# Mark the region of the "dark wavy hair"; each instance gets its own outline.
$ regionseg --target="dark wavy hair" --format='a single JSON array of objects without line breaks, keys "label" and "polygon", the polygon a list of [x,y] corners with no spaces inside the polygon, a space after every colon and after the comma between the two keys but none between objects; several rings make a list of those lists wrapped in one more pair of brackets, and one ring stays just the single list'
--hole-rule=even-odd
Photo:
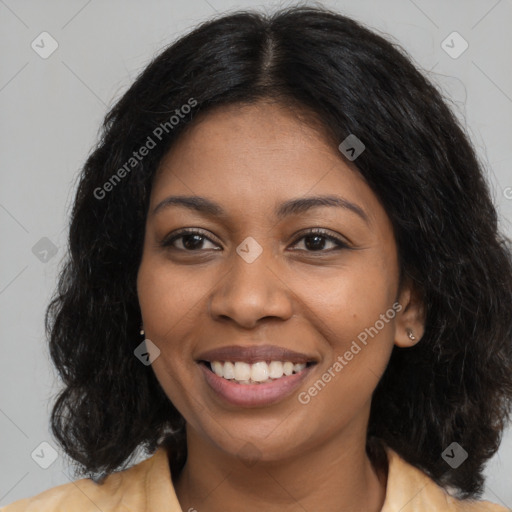
[{"label": "dark wavy hair", "polygon": [[[377,457],[374,445],[382,442],[459,497],[476,497],[482,493],[484,464],[497,450],[510,417],[512,397],[512,267],[510,246],[498,230],[497,218],[483,170],[468,136],[448,105],[448,99],[420,72],[404,49],[356,21],[326,8],[297,6],[266,14],[241,10],[203,23],[156,56],[105,116],[98,143],[88,157],[80,175],[69,229],[69,253],[62,265],[58,286],[45,314],[51,357],[64,383],[51,413],[52,432],[81,475],[106,475],[127,464],[139,448],[151,453],[163,443],[172,449],[171,471],[179,471],[186,458],[185,420],[166,396],[151,367],[143,365],[133,354],[140,341],[141,316],[136,287],[152,179],[163,156],[184,130],[192,127],[197,116],[227,104],[248,104],[268,99],[318,120],[335,147],[351,133],[361,139],[367,148],[356,160],[358,170],[382,203],[394,227],[402,274],[412,279],[423,298],[426,321],[424,337],[413,348],[393,348],[390,362],[374,393],[368,429],[368,454]],[[470,454],[461,466],[452,470],[440,455],[455,440]],[[130,160],[160,125],[165,127],[157,144],[143,159]],[[124,166],[123,178],[113,182],[111,177]],[[193,98],[196,103],[193,109],[181,108]],[[171,115],[179,115],[179,122],[168,123]]]}]

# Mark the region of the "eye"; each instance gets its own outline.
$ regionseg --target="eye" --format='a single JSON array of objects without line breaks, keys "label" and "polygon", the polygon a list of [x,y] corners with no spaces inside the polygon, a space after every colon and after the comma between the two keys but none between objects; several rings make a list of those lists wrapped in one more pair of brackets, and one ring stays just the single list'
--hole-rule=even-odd
[{"label": "eye", "polygon": [[[297,245],[298,242],[304,240],[304,247],[307,252],[330,252],[334,250],[345,249],[350,248],[349,245],[340,238],[330,234],[326,230],[319,228],[314,228],[305,233],[303,233],[301,237],[296,240],[293,245]],[[326,245],[330,243],[334,246],[327,250],[324,250]]]},{"label": "eye", "polygon": [[[202,230],[184,229],[175,233],[170,237],[165,238],[160,245],[164,247],[190,252],[192,252],[205,248],[204,245],[206,241],[214,245],[213,250],[219,250],[217,245],[212,242],[204,233]],[[206,249],[212,249],[210,248],[206,247]]]},{"label": "eye", "polygon": [[[204,234],[204,231],[197,229],[183,229],[166,238],[161,242],[161,246],[164,247],[189,252],[199,252],[204,249],[222,250],[209,237]],[[306,252],[330,252],[336,250],[350,248],[348,244],[340,238],[328,233],[327,231],[321,228],[314,228],[302,234],[301,238],[297,238],[292,245],[296,246],[300,241],[304,240],[304,247]],[[205,247],[205,243],[209,243],[214,247]],[[325,247],[330,243],[332,247]]]}]

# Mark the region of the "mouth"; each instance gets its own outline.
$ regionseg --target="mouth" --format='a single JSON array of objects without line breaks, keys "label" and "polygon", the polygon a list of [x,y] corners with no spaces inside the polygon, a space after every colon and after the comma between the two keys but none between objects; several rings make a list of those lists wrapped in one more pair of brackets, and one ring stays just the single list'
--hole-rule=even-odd
[{"label": "mouth", "polygon": [[319,362],[315,357],[285,349],[281,347],[266,345],[232,346],[219,348],[200,354],[196,361],[202,373],[210,393],[214,393],[214,399],[238,407],[263,407],[279,402],[292,394],[304,381]]},{"label": "mouth", "polygon": [[259,361],[252,364],[242,361],[211,361],[201,360],[197,362],[220,378],[241,385],[260,385],[269,383],[294,375],[299,374],[308,368],[316,364],[314,361],[295,363],[291,361],[277,361],[273,360]]},{"label": "mouth", "polygon": [[317,363],[311,360],[305,363],[294,363],[290,361],[259,361],[251,364],[241,361],[215,361],[199,360],[198,365],[202,372],[207,385],[208,392],[212,393],[215,400],[220,400],[221,404],[247,408],[264,407],[280,402],[296,392],[314,368]]}]

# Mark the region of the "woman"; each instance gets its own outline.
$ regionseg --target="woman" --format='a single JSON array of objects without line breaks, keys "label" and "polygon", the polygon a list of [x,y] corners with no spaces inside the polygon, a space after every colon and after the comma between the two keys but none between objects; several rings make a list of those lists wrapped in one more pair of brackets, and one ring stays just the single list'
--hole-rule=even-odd
[{"label": "woman", "polygon": [[[234,510],[409,511],[505,511],[501,506],[477,500],[483,488],[482,466],[496,451],[510,414],[512,395],[511,252],[497,229],[496,212],[473,147],[435,87],[412,65],[406,53],[349,18],[324,9],[290,8],[268,17],[255,13],[236,13],[205,23],[161,53],[106,116],[102,140],[85,164],[71,217],[69,257],[47,315],[51,354],[65,385],[52,411],[52,431],[64,450],[77,464],[77,475],[90,476],[7,506],[4,511],[108,510],[229,512]],[[139,446],[152,457],[123,471]]]}]

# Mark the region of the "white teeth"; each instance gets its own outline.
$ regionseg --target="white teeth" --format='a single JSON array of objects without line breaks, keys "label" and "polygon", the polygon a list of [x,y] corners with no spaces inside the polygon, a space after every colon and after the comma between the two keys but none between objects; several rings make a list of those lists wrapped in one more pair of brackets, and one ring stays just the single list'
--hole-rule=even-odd
[{"label": "white teeth", "polygon": [[241,384],[265,383],[282,377],[291,375],[300,372],[306,368],[306,363],[293,363],[289,361],[284,362],[278,361],[271,361],[269,365],[267,362],[262,361],[251,364],[243,362],[229,362],[211,361],[211,368],[215,374],[228,380],[235,380]]},{"label": "white teeth", "polygon": [[220,376],[222,376],[226,379],[234,379],[235,377],[235,367],[233,363],[229,362],[225,362],[223,366],[223,375]]},{"label": "white teeth", "polygon": [[221,362],[217,361],[213,361],[212,364],[212,369],[217,376],[223,377],[223,365]]},{"label": "white teeth", "polygon": [[267,380],[269,373],[269,368],[266,362],[257,362],[252,365],[251,370],[251,380],[259,382]]},{"label": "white teeth", "polygon": [[285,362],[283,366],[283,371],[286,376],[292,375],[293,371],[293,363],[289,362]]},{"label": "white teeth", "polygon": [[282,377],[283,373],[283,363],[279,361],[271,361],[271,362],[269,366],[269,376],[274,379]]},{"label": "white teeth", "polygon": [[248,381],[251,377],[251,366],[248,364],[244,362],[235,362],[234,369],[234,378],[239,381]]}]

